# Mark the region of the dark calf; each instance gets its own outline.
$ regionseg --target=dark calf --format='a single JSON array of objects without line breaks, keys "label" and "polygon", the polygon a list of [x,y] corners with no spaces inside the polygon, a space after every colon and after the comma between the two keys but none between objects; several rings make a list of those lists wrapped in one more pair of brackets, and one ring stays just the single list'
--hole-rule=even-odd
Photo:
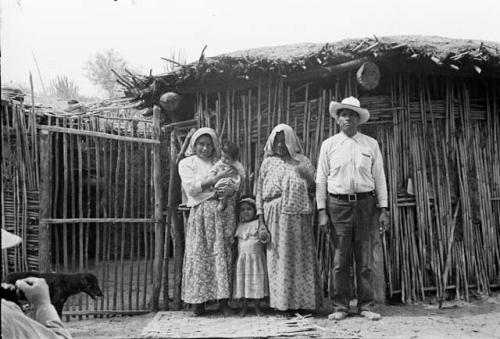
[{"label": "dark calf", "polygon": [[53,273],[25,272],[19,272],[8,274],[2,282],[13,284],[18,280],[28,277],[37,277],[45,279],[49,287],[51,301],[60,317],[62,315],[62,311],[64,304],[70,296],[83,292],[89,295],[93,299],[104,296],[100,288],[99,289],[98,281],[95,275],[90,273],[77,273],[73,274]]}]

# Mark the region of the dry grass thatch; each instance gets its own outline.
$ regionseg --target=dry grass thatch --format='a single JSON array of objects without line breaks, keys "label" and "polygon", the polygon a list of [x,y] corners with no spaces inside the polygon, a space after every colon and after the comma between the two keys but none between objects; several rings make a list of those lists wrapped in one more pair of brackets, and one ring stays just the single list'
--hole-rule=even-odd
[{"label": "dry grass thatch", "polygon": [[306,43],[250,49],[205,58],[203,52],[197,62],[181,65],[170,73],[153,76],[139,76],[129,73],[120,77],[120,83],[126,87],[126,96],[143,101],[144,107],[150,107],[165,91],[190,92],[200,92],[200,90],[233,85],[237,83],[244,87],[253,87],[258,79],[283,78],[292,81],[302,74],[319,72],[330,67],[361,58],[368,58],[381,63],[385,62],[392,67],[397,64],[404,69],[411,66],[416,72],[439,73],[447,72],[450,76],[479,76],[493,78],[500,78],[500,43],[488,41],[455,39],[433,36],[389,36],[379,38],[375,37],[368,38],[347,39],[332,43]]},{"label": "dry grass thatch", "polygon": [[[233,58],[262,59],[279,60],[292,63],[304,59],[316,56],[326,51],[332,56],[340,59],[345,58],[349,58],[369,52],[374,53],[394,49],[395,46],[401,49],[401,54],[417,54],[430,57],[433,56],[443,60],[450,57],[464,53],[476,51],[480,49],[490,58],[496,58],[497,66],[500,55],[500,43],[496,42],[465,39],[453,39],[436,36],[388,36],[380,38],[347,39],[336,42],[324,44],[316,43],[307,43],[259,48],[237,51],[212,58],[218,60],[228,57]],[[367,51],[366,47],[374,46]],[[364,45],[365,48],[359,48]]]}]

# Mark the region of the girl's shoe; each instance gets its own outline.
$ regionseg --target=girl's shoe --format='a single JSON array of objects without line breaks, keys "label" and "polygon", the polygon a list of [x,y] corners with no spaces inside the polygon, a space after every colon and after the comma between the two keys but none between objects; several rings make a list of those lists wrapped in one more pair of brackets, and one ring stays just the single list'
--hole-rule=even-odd
[{"label": "girl's shoe", "polygon": [[247,307],[244,307],[240,310],[239,315],[240,317],[244,317],[246,316],[248,311]]},{"label": "girl's shoe", "polygon": [[225,316],[230,316],[234,314],[233,310],[230,308],[227,302],[227,300],[223,300],[225,301],[220,301],[219,309],[223,314]]},{"label": "girl's shoe", "polygon": [[203,303],[199,303],[201,304],[194,304],[193,313],[194,316],[200,316],[204,314],[206,310],[205,311],[205,307]]}]

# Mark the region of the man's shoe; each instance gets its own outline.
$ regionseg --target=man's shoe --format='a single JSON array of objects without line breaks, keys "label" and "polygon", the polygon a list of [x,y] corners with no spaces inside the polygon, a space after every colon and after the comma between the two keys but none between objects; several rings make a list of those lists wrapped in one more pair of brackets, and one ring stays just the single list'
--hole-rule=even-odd
[{"label": "man's shoe", "polygon": [[348,315],[347,312],[343,311],[337,311],[332,313],[328,316],[329,321],[330,320],[335,320],[337,321],[345,319],[347,316]]},{"label": "man's shoe", "polygon": [[365,310],[360,312],[360,315],[370,320],[374,321],[379,320],[382,318],[380,314],[371,311],[367,311]]}]

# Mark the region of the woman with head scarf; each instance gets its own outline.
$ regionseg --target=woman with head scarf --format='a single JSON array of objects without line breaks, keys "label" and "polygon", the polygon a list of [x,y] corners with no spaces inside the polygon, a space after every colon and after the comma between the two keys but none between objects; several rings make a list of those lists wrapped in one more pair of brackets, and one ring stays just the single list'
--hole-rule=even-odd
[{"label": "woman with head scarf", "polygon": [[311,216],[312,212],[312,204],[309,194],[314,191],[314,168],[308,158],[304,156],[301,144],[292,128],[285,124],[279,124],[272,131],[264,148],[264,159],[261,165],[257,185],[256,205],[261,232],[270,234],[270,240],[267,246],[267,266],[269,277],[269,287],[270,307],[280,311],[309,309],[313,310],[318,307],[319,293]]},{"label": "woman with head scarf", "polygon": [[228,187],[215,191],[214,186],[218,180],[235,175],[235,170],[231,168],[226,169],[216,174],[211,174],[210,170],[220,157],[220,147],[215,131],[210,128],[200,128],[192,136],[186,153],[187,157],[179,162],[179,173],[184,191],[187,197],[187,206],[191,208],[186,230],[186,239],[182,283],[182,298],[185,303],[194,304],[194,315],[200,315],[205,312],[204,303],[211,300],[218,300],[221,310],[227,315],[231,311],[227,304],[227,300],[231,295],[232,267],[232,251],[231,251],[236,223],[235,218],[234,201],[228,198],[227,207],[222,211],[215,211],[218,203],[217,194],[231,195],[233,188]]}]

